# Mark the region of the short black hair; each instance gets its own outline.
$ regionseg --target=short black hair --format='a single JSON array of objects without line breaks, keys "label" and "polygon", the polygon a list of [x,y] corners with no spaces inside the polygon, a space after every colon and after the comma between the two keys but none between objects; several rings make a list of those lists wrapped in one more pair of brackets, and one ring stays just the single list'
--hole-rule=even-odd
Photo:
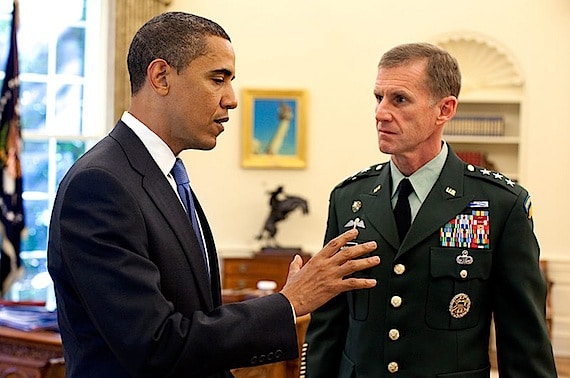
[{"label": "short black hair", "polygon": [[127,63],[130,79],[132,95],[136,94],[143,87],[146,77],[148,65],[154,60],[159,58],[163,59],[179,72],[185,68],[196,58],[205,53],[206,45],[206,37],[215,36],[223,38],[231,42],[230,38],[221,26],[211,20],[195,15],[183,12],[166,12],[155,17],[144,24],[137,32],[133,38],[128,52]]}]

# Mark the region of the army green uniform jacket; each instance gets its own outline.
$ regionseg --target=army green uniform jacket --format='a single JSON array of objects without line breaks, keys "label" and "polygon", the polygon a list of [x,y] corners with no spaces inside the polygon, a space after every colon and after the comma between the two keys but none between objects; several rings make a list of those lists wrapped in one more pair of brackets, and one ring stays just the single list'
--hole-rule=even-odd
[{"label": "army green uniform jacket", "polygon": [[405,239],[400,245],[391,204],[390,164],[386,163],[370,167],[345,180],[331,192],[326,242],[355,225],[359,230],[358,242],[375,240],[379,246],[375,252],[381,259],[380,265],[356,275],[374,277],[379,282],[375,288],[350,292],[340,295],[313,313],[307,334],[306,357],[306,378],[357,377],[456,377],[470,378],[489,377],[490,367],[488,352],[492,314],[494,319],[501,377],[557,377],[545,320],[546,286],[539,267],[539,247],[534,234],[529,195],[525,189],[500,174],[463,163],[450,148],[447,160],[439,177],[420,209]]}]

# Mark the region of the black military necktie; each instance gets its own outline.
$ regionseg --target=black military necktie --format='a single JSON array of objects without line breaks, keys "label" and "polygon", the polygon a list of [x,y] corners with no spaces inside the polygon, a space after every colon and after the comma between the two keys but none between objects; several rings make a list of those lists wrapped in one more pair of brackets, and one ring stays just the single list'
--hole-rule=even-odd
[{"label": "black military necktie", "polygon": [[398,192],[398,197],[396,205],[394,208],[394,215],[398,231],[400,242],[403,240],[408,231],[410,227],[411,221],[411,211],[409,202],[408,197],[413,191],[413,187],[409,179],[405,178],[400,181]]}]

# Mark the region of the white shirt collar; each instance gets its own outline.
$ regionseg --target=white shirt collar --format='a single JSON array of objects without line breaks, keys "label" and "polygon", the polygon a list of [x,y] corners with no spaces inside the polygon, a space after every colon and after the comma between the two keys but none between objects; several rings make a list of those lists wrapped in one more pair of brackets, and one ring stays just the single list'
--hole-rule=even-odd
[{"label": "white shirt collar", "polygon": [[[444,140],[442,143],[442,148],[439,154],[411,175],[409,178],[416,194],[422,204],[423,202],[431,190],[438,178],[444,166],[448,153],[448,146]],[[397,168],[394,163],[390,159],[391,173],[393,186],[392,189],[391,197],[394,198],[399,183],[404,176]]]},{"label": "white shirt collar", "polygon": [[131,114],[126,111],[122,115],[121,119],[139,138],[145,146],[156,163],[164,175],[168,177],[171,170],[174,165],[176,159],[172,151],[165,142],[145,125]]}]

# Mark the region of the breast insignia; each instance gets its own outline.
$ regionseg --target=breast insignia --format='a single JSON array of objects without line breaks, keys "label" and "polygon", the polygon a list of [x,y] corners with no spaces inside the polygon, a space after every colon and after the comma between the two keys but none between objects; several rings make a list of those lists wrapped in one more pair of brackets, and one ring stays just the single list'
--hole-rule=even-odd
[{"label": "breast insignia", "polygon": [[449,312],[453,318],[459,319],[467,315],[470,310],[471,304],[471,299],[467,294],[463,293],[459,293],[454,296],[451,300],[449,306]]},{"label": "breast insignia", "polygon": [[363,220],[357,217],[353,221],[352,219],[347,222],[344,226],[345,227],[360,228],[364,229],[366,228],[365,224]]},{"label": "breast insignia", "polygon": [[352,212],[356,213],[357,212],[361,209],[362,205],[362,202],[359,200],[354,200],[351,206],[351,208]]}]

